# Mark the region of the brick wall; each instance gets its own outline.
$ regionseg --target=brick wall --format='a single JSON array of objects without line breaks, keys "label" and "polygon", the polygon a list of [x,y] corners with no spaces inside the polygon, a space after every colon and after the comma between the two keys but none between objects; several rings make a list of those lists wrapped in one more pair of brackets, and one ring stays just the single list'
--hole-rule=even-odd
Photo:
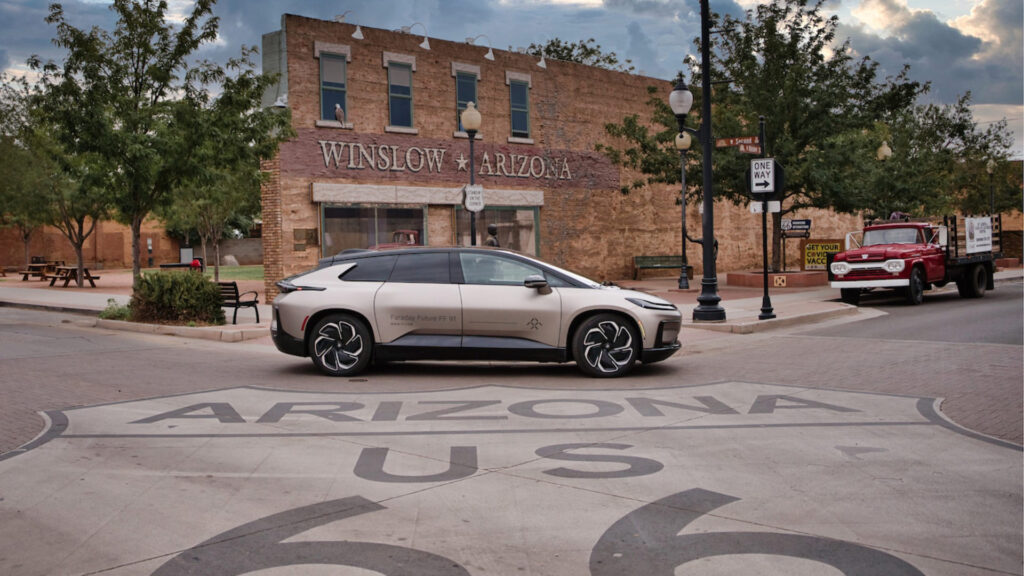
[{"label": "brick wall", "polygon": [[[539,213],[541,258],[599,279],[631,278],[633,256],[678,254],[681,248],[680,208],[676,203],[678,188],[655,186],[622,194],[620,188],[638,177],[614,165],[595,150],[595,143],[609,143],[604,126],[631,114],[649,117],[648,86],[658,87],[658,97],[666,99],[673,86],[668,81],[599,69],[568,62],[549,61],[543,70],[532,56],[495,49],[495,61],[483,59],[488,47],[431,38],[429,52],[419,47],[423,37],[363,27],[364,40],[351,39],[355,26],[289,15],[283,18],[287,50],[288,100],[298,137],[282,146],[272,179],[264,187],[264,249],[269,293],[275,280],[314,265],[321,254],[317,246],[296,250],[293,231],[319,227],[319,208],[311,199],[311,183],[384,185],[457,189],[468,182],[468,171],[456,169],[455,158],[469,156],[468,139],[456,135],[456,96],[453,62],[479,68],[478,103],[483,122],[475,148],[477,179],[488,190],[544,190],[544,201]],[[715,207],[715,230],[721,244],[719,272],[760,266],[760,219],[743,206],[720,202]],[[317,46],[347,51],[347,119],[352,128],[319,125],[319,61],[314,54]],[[388,132],[388,76],[383,53],[415,57],[413,84],[414,134]],[[531,144],[510,140],[508,73],[529,76]],[[814,219],[813,237],[837,237],[860,226],[858,218],[814,212],[792,216]],[[454,242],[451,206],[430,205],[427,212],[429,244],[442,245]],[[420,163],[419,152],[408,149],[443,151],[444,170],[413,170],[405,166],[409,159]],[[565,160],[572,178],[551,177],[548,171],[540,178],[540,163]],[[392,158],[374,168],[359,160],[355,147],[387,154]],[[701,236],[701,217],[696,206],[687,209],[689,235]],[[701,246],[688,245],[688,258],[700,275]],[[798,242],[788,242],[789,261],[799,262]],[[507,162],[516,162],[517,170],[496,168],[499,155]],[[486,153],[491,165],[481,166]]]}]

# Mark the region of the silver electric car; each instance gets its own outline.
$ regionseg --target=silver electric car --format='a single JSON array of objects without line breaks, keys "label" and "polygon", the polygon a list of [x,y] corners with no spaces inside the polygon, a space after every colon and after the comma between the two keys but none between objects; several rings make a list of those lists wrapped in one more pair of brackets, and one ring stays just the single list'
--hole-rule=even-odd
[{"label": "silver electric car", "polygon": [[680,349],[681,314],[673,304],[649,294],[609,287],[525,255],[502,249],[458,247],[350,251],[322,260],[316,269],[277,282],[280,292],[273,302],[272,338],[280,351],[310,358],[325,375],[348,376],[362,372],[372,361],[421,360],[517,360],[549,362],[575,362],[584,373],[596,377],[616,377],[628,373],[637,361],[648,363],[664,360]]}]

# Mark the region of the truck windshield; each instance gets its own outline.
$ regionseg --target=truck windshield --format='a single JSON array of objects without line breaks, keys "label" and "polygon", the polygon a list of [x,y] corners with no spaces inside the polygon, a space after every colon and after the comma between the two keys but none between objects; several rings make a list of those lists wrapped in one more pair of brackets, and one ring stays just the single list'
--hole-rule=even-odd
[{"label": "truck windshield", "polygon": [[875,229],[865,231],[863,237],[863,246],[868,246],[890,244],[912,244],[920,242],[917,228],[890,228],[886,229]]}]

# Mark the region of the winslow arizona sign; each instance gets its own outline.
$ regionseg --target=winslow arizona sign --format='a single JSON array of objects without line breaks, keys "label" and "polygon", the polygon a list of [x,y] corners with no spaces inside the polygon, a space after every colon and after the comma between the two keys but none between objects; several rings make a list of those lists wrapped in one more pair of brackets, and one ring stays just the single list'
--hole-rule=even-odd
[{"label": "winslow arizona sign", "polygon": [[[468,180],[470,163],[468,140],[442,141],[390,134],[325,134],[320,131],[307,131],[281,147],[282,173],[292,176],[307,176],[319,178],[355,178],[371,180],[432,180],[459,181]],[[616,189],[619,185],[619,170],[608,159],[598,153],[567,150],[553,150],[521,145],[493,145],[477,141],[474,164],[476,176],[486,182],[510,185],[567,188],[579,187]]]}]

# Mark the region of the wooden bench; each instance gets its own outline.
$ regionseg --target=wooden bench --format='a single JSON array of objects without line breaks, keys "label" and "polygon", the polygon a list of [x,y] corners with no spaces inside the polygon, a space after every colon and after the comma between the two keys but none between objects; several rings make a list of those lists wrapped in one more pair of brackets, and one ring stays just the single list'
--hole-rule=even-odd
[{"label": "wooden bench", "polygon": [[[234,307],[233,324],[237,324],[237,313],[239,308],[250,307],[254,308],[256,315],[256,322],[259,323],[258,299],[258,293],[254,291],[249,291],[239,294],[239,290],[236,282],[218,282],[220,292],[224,307]],[[242,299],[249,294],[253,295],[252,299]]]},{"label": "wooden bench", "polygon": [[683,265],[681,255],[668,255],[666,256],[637,256],[633,257],[635,270],[634,273],[634,280],[638,279],[639,273],[641,269],[681,269]]}]

